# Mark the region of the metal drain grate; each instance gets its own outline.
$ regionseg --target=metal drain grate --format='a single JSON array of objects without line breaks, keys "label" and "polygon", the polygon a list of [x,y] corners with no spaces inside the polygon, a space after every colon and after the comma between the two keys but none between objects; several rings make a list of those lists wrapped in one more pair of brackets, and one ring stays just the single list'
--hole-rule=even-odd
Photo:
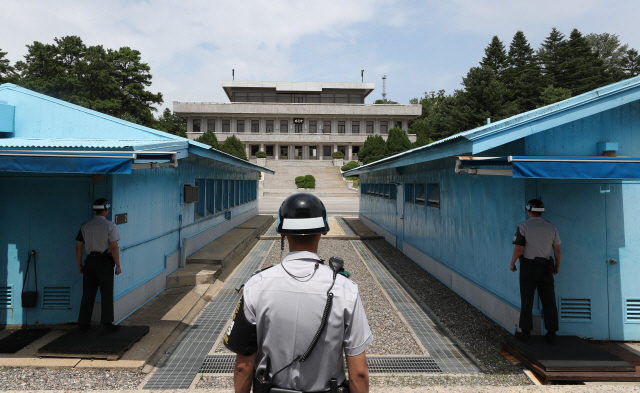
[{"label": "metal drain grate", "polygon": [[[378,374],[405,373],[442,373],[442,370],[434,359],[429,357],[419,357],[415,356],[409,357],[379,357],[372,356],[367,357],[369,372]],[[205,359],[197,373],[218,374],[232,374],[235,363],[235,355],[228,355],[208,355]]]},{"label": "metal drain grate", "polygon": [[197,373],[209,373],[213,374],[222,373],[232,373],[235,365],[235,355],[207,355],[204,361],[200,367]]},{"label": "metal drain grate", "polygon": [[368,367],[370,373],[442,373],[441,369],[433,358],[427,357],[368,357]]}]

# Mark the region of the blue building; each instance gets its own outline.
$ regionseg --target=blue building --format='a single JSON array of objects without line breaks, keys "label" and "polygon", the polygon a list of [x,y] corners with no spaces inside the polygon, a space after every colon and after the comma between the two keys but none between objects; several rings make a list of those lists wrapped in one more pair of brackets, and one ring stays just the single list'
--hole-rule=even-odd
[{"label": "blue building", "polygon": [[[105,196],[112,204],[109,219],[116,222],[121,236],[120,247],[122,274],[116,277],[114,292],[116,321],[125,317],[164,289],[167,275],[179,266],[181,239],[188,238],[187,256],[258,213],[257,184],[260,171],[274,172],[196,142],[127,122],[9,84],[3,84],[0,91],[0,325],[58,324],[76,321],[82,292],[82,276],[78,273],[74,250],[76,235],[82,223],[93,217],[92,204],[95,199]],[[21,308],[21,294],[29,250],[36,250],[39,302],[35,308]],[[28,290],[36,288],[31,267],[26,285]]]},{"label": "blue building", "polygon": [[[346,172],[345,176],[360,174],[360,219],[418,264],[509,331],[517,324],[520,308],[518,276],[508,270],[513,248],[512,241],[517,224],[527,218],[524,208],[526,201],[536,197],[544,201],[547,211],[542,217],[557,225],[562,243],[562,261],[560,274],[556,276],[556,293],[560,319],[560,334],[608,340],[640,340],[640,157],[640,117],[640,78],[631,78],[555,104],[461,133],[425,146]],[[534,312],[538,333],[544,324],[538,306]]]}]

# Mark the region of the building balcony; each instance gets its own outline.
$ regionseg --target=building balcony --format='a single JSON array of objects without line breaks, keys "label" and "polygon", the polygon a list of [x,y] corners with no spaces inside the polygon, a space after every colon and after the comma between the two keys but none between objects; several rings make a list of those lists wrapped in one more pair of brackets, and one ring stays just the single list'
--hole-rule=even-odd
[{"label": "building balcony", "polygon": [[[297,133],[287,133],[283,134],[279,133],[215,133],[217,140],[221,143],[233,134],[241,141],[247,143],[267,143],[271,144],[275,143],[282,144],[333,144],[348,143],[363,144],[367,137],[375,134],[369,134],[333,133],[329,134]],[[195,139],[204,134],[203,133],[188,133],[189,139]],[[412,143],[416,141],[416,135],[408,134],[409,139]],[[380,134],[385,141],[388,136],[387,134]]]}]

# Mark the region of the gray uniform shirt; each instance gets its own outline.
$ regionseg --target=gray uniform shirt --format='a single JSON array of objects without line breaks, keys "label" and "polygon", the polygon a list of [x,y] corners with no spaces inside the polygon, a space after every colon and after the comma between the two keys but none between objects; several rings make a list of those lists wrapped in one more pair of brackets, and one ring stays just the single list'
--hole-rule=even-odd
[{"label": "gray uniform shirt", "polygon": [[517,245],[524,246],[523,256],[528,259],[533,259],[537,257],[548,258],[551,254],[553,245],[557,245],[561,244],[558,232],[555,226],[548,221],[544,220],[540,217],[532,217],[525,221],[520,223],[517,228],[513,243]]},{"label": "gray uniform shirt", "polygon": [[77,242],[85,243],[85,250],[87,254],[93,252],[99,252],[101,253],[107,250],[110,254],[110,242],[119,241],[120,237],[118,230],[115,224],[104,217],[100,215],[96,215],[94,218],[83,224],[76,238]]},{"label": "gray uniform shirt", "polygon": [[[321,265],[314,271],[315,266],[319,261],[317,254],[309,252],[292,252],[285,257],[282,263],[253,276],[244,286],[245,316],[249,322],[256,325],[258,347],[256,359],[256,368],[263,371],[266,367],[266,356],[271,359],[271,374],[277,372],[307,350],[320,325],[333,275],[332,270],[327,266]],[[339,384],[346,379],[343,367],[343,351],[348,356],[354,356],[362,353],[373,340],[356,283],[339,274],[331,291],[334,295],[333,303],[327,325],[310,357],[303,363],[297,362],[276,376],[274,383],[277,387],[309,391],[323,391],[329,389],[329,378],[337,378]],[[283,268],[297,276],[313,275],[298,279],[292,278]]]}]

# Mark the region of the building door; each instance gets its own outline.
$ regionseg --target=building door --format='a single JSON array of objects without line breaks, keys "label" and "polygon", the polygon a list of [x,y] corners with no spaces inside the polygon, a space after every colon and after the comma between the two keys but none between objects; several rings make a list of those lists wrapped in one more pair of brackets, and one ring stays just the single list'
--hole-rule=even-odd
[{"label": "building door", "polygon": [[396,212],[397,210],[396,219],[396,248],[403,250],[404,217],[404,183],[399,183],[396,187],[396,201],[397,205]]},{"label": "building door", "polygon": [[303,131],[303,124],[295,124],[295,133],[297,134],[301,134]]},{"label": "building door", "polygon": [[[4,224],[10,221],[11,225],[0,225],[0,246],[9,252],[0,252],[0,266],[3,282],[0,286],[12,286],[12,307],[0,310],[0,324],[59,324],[77,321],[82,289],[82,276],[78,273],[74,249],[76,236],[81,224],[90,218],[90,196],[91,184],[89,179],[73,178],[33,178],[28,181],[4,179],[0,180],[0,187],[3,191],[0,196],[0,206],[12,206],[12,209],[1,209],[0,218]],[[38,302],[36,308],[21,308],[21,293],[29,250],[36,250],[38,285]],[[28,290],[36,290],[33,266],[29,269]]]},{"label": "building door", "polygon": [[287,145],[281,145],[280,148],[280,158],[282,159],[286,159],[288,158],[288,154],[289,146]]},{"label": "building door", "polygon": [[299,160],[300,160],[303,158],[302,154],[303,150],[302,146],[294,146],[294,159]]},{"label": "building door", "polygon": [[317,146],[309,146],[309,159],[312,160],[317,160],[318,158],[318,151]]},{"label": "building door", "polygon": [[557,226],[561,241],[562,255],[560,274],[555,276],[556,299],[559,312],[560,335],[575,335],[602,340],[609,340],[609,301],[608,284],[609,266],[606,262],[607,252],[607,198],[606,185],[597,184],[563,183],[541,183],[541,197],[547,211],[542,217]]}]

